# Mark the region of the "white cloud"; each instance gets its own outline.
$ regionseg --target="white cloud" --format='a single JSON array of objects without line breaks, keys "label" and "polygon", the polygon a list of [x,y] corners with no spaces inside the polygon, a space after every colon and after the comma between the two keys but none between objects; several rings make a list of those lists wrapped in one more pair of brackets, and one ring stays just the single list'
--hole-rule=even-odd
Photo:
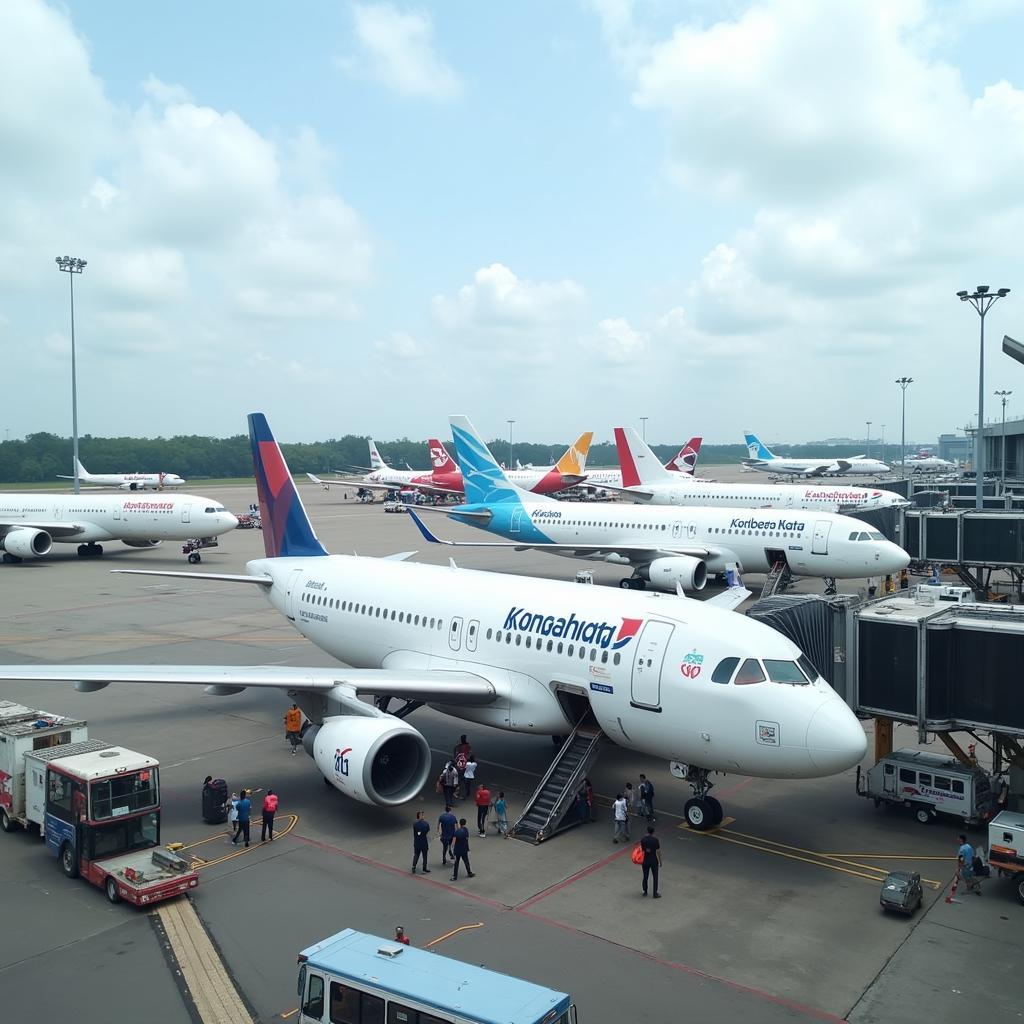
[{"label": "white cloud", "polygon": [[418,359],[424,357],[428,351],[427,346],[405,331],[396,330],[391,332],[387,335],[374,341],[373,346],[376,352],[402,360],[411,359]]},{"label": "white cloud", "polygon": [[362,73],[378,81],[400,96],[436,100],[449,100],[459,95],[462,89],[461,79],[435,51],[432,19],[427,11],[400,10],[390,4],[354,4],[352,9],[356,37],[361,47],[359,59],[346,58],[337,62],[345,69]]},{"label": "white cloud", "polygon": [[630,363],[643,354],[648,344],[648,339],[645,333],[633,329],[624,317],[602,319],[598,324],[598,343],[605,358],[612,363]]}]

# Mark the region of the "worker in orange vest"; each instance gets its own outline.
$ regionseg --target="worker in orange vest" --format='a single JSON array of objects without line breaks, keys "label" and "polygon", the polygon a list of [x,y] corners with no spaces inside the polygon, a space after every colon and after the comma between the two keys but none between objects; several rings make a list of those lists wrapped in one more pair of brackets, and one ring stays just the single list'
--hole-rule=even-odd
[{"label": "worker in orange vest", "polygon": [[294,702],[291,707],[286,713],[284,717],[287,738],[291,744],[292,748],[291,752],[293,756],[296,754],[301,737],[302,720],[303,716],[301,711]]}]

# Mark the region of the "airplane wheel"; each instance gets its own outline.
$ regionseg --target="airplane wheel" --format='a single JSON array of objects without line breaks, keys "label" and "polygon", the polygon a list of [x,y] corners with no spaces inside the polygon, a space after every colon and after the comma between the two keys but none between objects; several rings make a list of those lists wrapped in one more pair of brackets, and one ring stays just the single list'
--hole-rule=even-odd
[{"label": "airplane wheel", "polygon": [[706,800],[711,812],[711,827],[716,827],[721,824],[724,817],[724,811],[720,802],[715,798],[708,796]]},{"label": "airplane wheel", "polygon": [[712,810],[707,799],[694,798],[685,803],[684,814],[689,827],[697,831],[705,831],[713,826],[713,815]]},{"label": "airplane wheel", "polygon": [[197,553],[193,552],[188,555],[188,562],[191,564],[198,564],[201,560],[201,556]]},{"label": "airplane wheel", "polygon": [[82,544],[77,547],[77,553],[79,557],[88,557],[90,553],[87,545]]},{"label": "airplane wheel", "polygon": [[20,562],[21,558],[17,556],[11,554],[5,551],[3,554],[2,560],[4,564],[15,564]]},{"label": "airplane wheel", "polygon": [[627,577],[620,580],[619,587],[622,589],[633,589],[633,582],[631,577]]}]

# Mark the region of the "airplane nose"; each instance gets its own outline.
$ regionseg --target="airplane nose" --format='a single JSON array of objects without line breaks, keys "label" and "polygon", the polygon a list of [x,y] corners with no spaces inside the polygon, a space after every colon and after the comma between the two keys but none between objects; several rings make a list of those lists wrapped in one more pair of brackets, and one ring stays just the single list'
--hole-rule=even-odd
[{"label": "airplane nose", "polygon": [[823,704],[812,716],[807,728],[806,743],[811,762],[825,775],[839,773],[859,763],[866,754],[867,742],[864,730],[857,718],[842,700],[837,697]]},{"label": "airplane nose", "polygon": [[892,574],[908,567],[910,562],[910,556],[906,551],[894,543],[886,542],[881,552],[873,574]]},{"label": "airplane nose", "polygon": [[234,514],[228,513],[223,513],[222,515],[226,526],[230,529],[236,529],[239,523],[238,519]]}]

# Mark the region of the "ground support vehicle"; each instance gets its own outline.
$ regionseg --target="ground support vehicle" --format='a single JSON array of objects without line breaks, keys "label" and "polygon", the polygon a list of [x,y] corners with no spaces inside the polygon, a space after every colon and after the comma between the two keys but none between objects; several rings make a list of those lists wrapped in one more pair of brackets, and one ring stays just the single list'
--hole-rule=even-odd
[{"label": "ground support vehicle", "polygon": [[569,995],[522,980],[348,928],[302,951],[298,957],[299,1024],[355,1021],[403,1024],[576,1024],[576,1012]]},{"label": "ground support vehicle", "polygon": [[856,781],[858,795],[874,799],[876,807],[883,803],[903,806],[912,810],[920,823],[928,824],[941,812],[960,818],[967,825],[983,824],[996,813],[995,791],[989,774],[979,767],[965,764],[953,758],[922,750],[904,749],[896,751],[879,761],[864,773],[858,765]]},{"label": "ground support vehicle", "polygon": [[387,513],[403,513],[407,512],[407,504],[401,501],[394,501],[388,500],[383,503],[383,510]]},{"label": "ground support vehicle", "polygon": [[892,910],[911,916],[923,903],[923,890],[920,874],[916,872],[900,871],[891,871],[883,881],[879,901],[883,910]]},{"label": "ground support vehicle", "polygon": [[182,553],[186,555],[190,564],[195,564],[201,562],[200,550],[219,546],[218,538],[190,538],[183,543],[182,548]]},{"label": "ground support vehicle", "polygon": [[[85,723],[63,719],[20,736],[11,714],[0,729],[0,757],[4,757],[2,819],[5,832],[20,825],[39,829],[48,849],[59,861],[60,867],[69,878],[79,877],[104,890],[111,903],[126,901],[144,907],[196,888],[199,875],[179,856],[160,844],[159,764],[152,757],[93,739],[69,740],[86,732]],[[43,741],[66,735],[69,741],[28,746],[29,741]]]},{"label": "ground support vehicle", "polygon": [[989,867],[998,871],[1000,877],[1012,877],[1019,901],[1024,905],[1024,814],[1007,811],[1002,811],[989,822],[989,848],[988,859]]}]

